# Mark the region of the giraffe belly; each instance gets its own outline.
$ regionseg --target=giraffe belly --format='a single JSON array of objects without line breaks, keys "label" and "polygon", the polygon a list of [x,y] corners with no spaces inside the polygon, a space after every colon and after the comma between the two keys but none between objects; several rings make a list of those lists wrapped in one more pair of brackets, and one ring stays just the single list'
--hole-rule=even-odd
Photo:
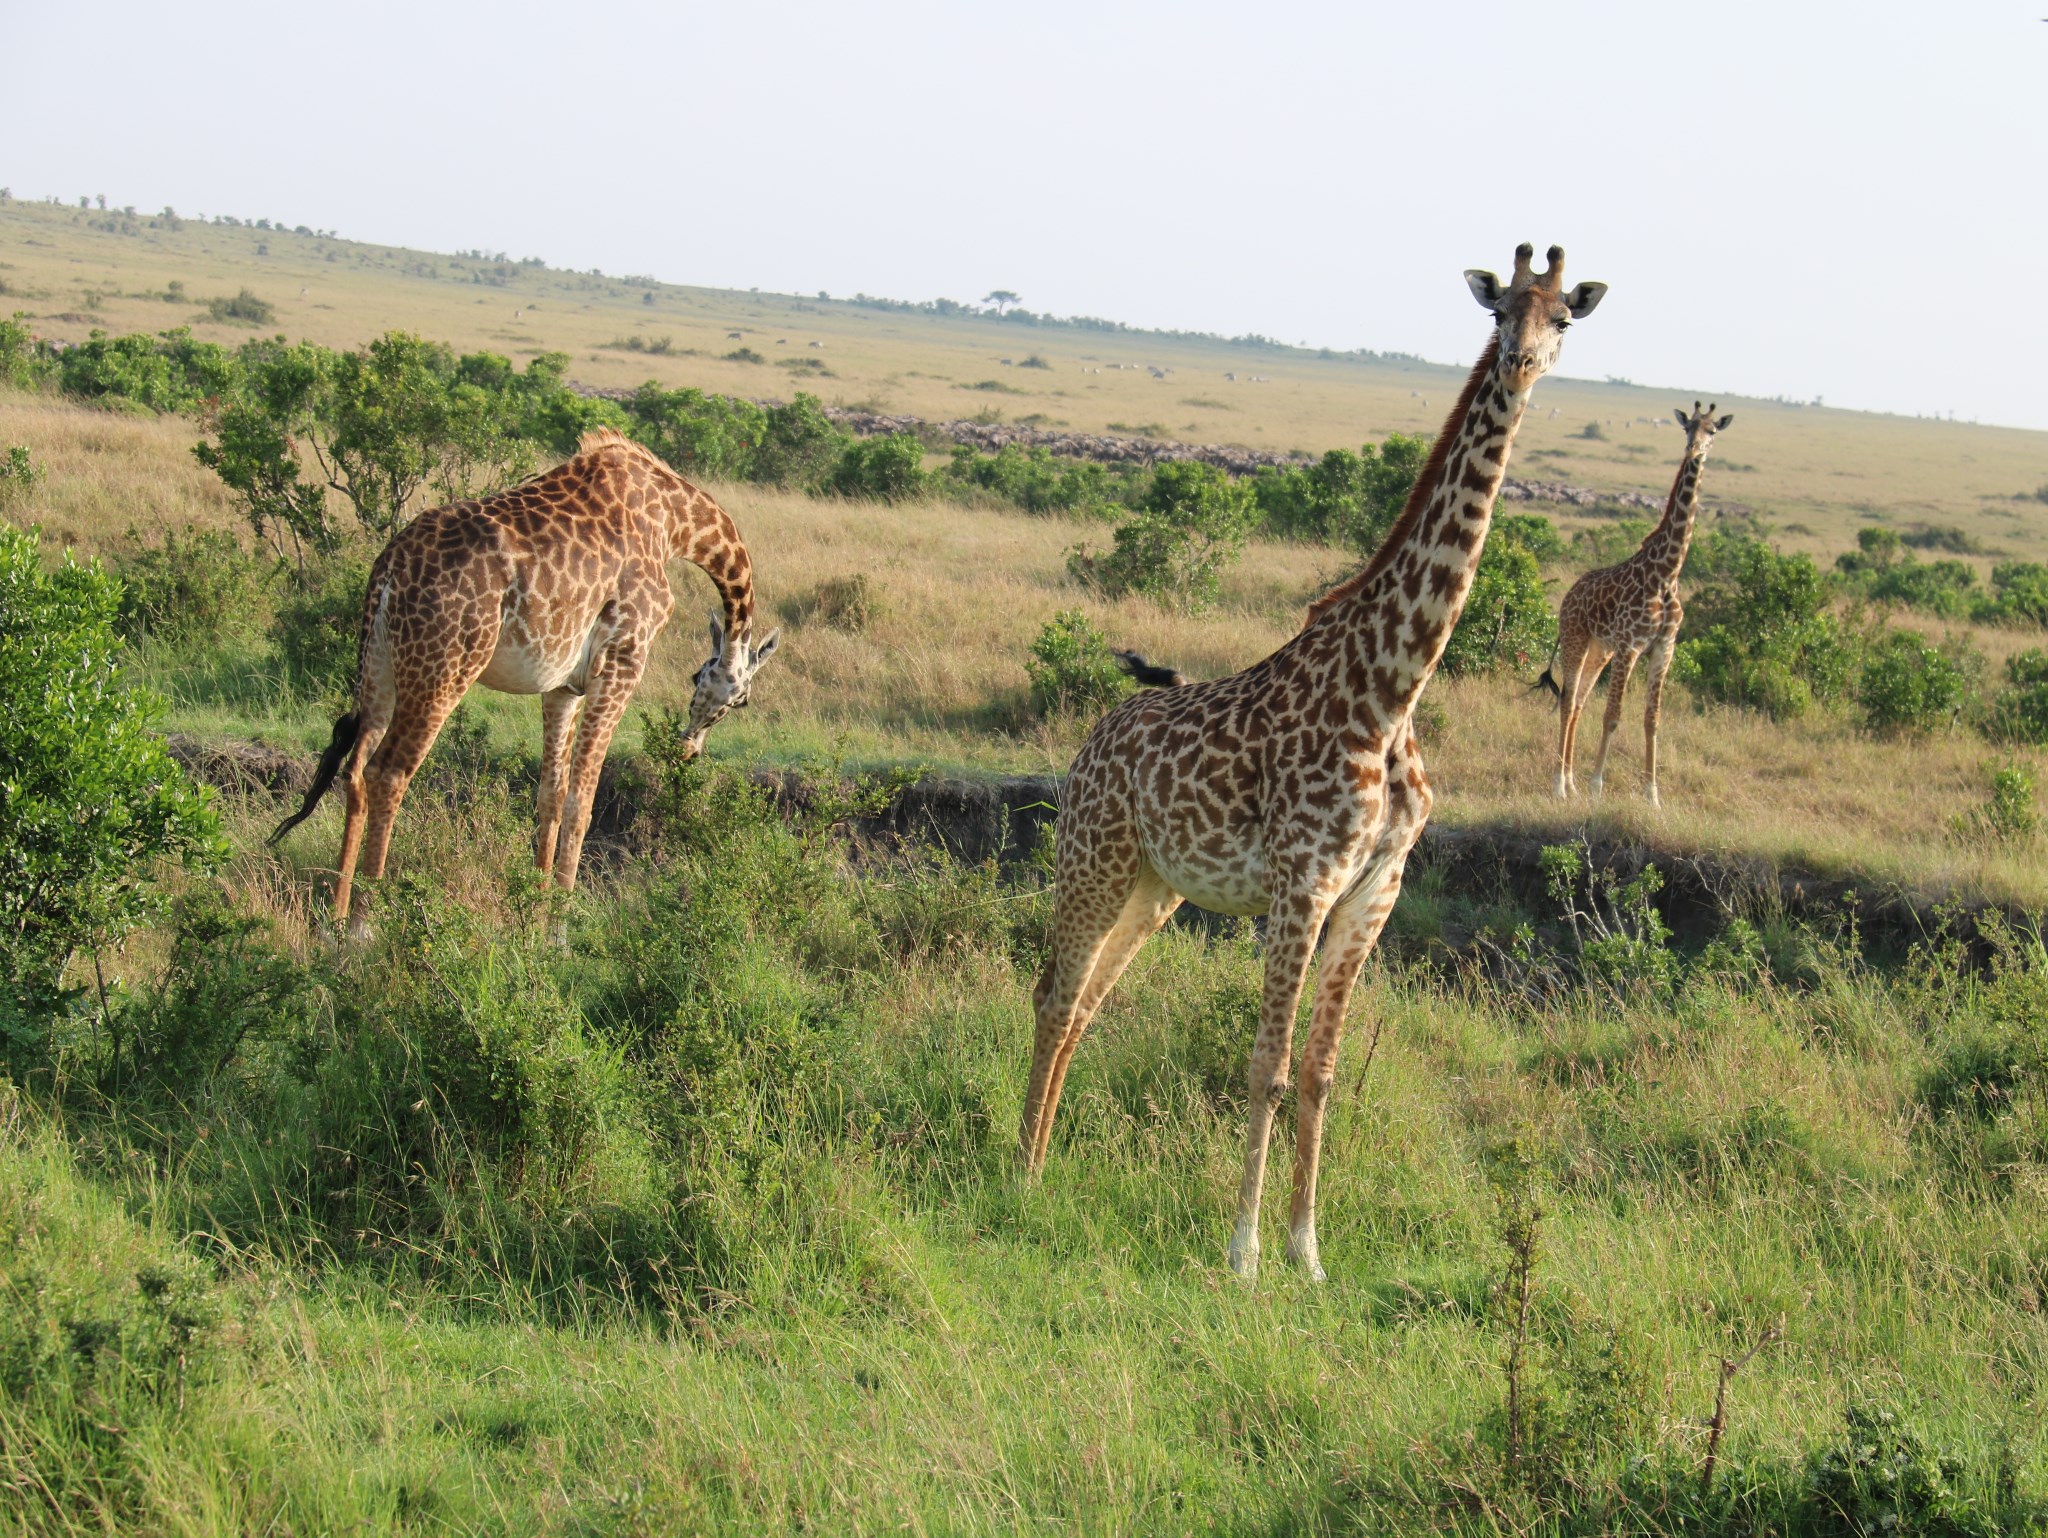
[{"label": "giraffe belly", "polygon": [[571,669],[548,656],[545,649],[526,637],[504,636],[477,681],[490,689],[513,694],[540,694],[561,686]]},{"label": "giraffe belly", "polygon": [[1255,852],[1239,850],[1226,857],[1212,855],[1198,848],[1155,847],[1147,840],[1145,853],[1155,872],[1186,901],[1207,911],[1236,916],[1253,916],[1268,912],[1270,901],[1263,858]]}]

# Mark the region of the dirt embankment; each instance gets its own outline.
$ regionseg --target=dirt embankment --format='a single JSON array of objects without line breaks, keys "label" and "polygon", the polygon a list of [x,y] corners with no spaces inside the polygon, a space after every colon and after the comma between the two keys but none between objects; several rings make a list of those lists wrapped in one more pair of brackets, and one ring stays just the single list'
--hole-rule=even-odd
[{"label": "dirt embankment", "polygon": [[[1653,863],[1664,878],[1658,906],[1679,937],[1698,941],[1723,929],[1731,913],[1817,919],[1843,913],[1852,899],[1865,944],[1893,950],[1946,927],[1974,941],[1982,918],[1991,913],[2012,924],[2030,923],[2032,917],[2013,903],[1958,902],[1946,895],[1915,892],[1787,866],[1725,850],[1690,850],[1595,834],[1561,820],[1556,827],[1433,824],[1426,830],[1409,870],[1411,887],[1425,871],[1440,871],[1444,891],[1482,903],[1505,899],[1529,911],[1550,911],[1542,853],[1545,846],[1583,841],[1590,865],[1626,881]],[[1062,781],[1056,776],[1019,776],[982,781],[932,775],[915,783],[882,816],[857,819],[847,826],[854,843],[867,848],[938,848],[963,861],[1018,865],[1032,854],[1057,816]],[[304,795],[314,758],[243,742],[211,742],[175,734],[168,740],[174,757],[198,779],[226,791],[275,799],[281,808]],[[636,825],[644,814],[644,780],[626,760],[613,759],[601,776],[590,833],[593,855],[617,857],[634,845]],[[792,811],[808,803],[814,789],[797,773],[759,770],[753,778]]]}]

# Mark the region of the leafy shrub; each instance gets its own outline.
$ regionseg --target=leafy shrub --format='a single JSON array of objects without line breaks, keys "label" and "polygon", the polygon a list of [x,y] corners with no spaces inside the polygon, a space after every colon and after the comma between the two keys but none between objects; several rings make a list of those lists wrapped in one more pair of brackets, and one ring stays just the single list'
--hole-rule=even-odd
[{"label": "leafy shrub", "polygon": [[207,302],[208,315],[214,320],[223,322],[231,320],[262,326],[271,324],[275,317],[274,306],[244,287],[234,297],[217,297]]},{"label": "leafy shrub", "polygon": [[728,361],[751,364],[764,364],[767,360],[763,355],[750,347],[742,346],[722,355],[723,361]]},{"label": "leafy shrub", "polygon": [[1848,681],[1853,653],[1838,621],[1826,611],[1830,595],[1826,579],[1806,555],[1779,555],[1761,540],[1745,538],[1728,559],[1728,575],[1702,588],[1687,606],[1692,637],[1679,643],[1672,673],[1682,683],[1707,698],[1759,709],[1779,721],[1800,715],[1812,702],[1836,699]]},{"label": "leafy shrub", "polygon": [[2048,564],[2016,561],[2002,561],[1995,564],[1991,576],[1991,594],[1979,602],[1971,615],[1977,622],[2048,627]]},{"label": "leafy shrub", "polygon": [[1575,530],[1571,536],[1570,551],[1573,562],[1588,569],[1596,569],[1620,563],[1636,553],[1653,526],[1648,520],[1640,517],[1627,516],[1612,521]]},{"label": "leafy shrub", "polygon": [[27,499],[44,480],[44,469],[32,460],[29,450],[25,446],[13,445],[0,454],[0,510],[6,510]]},{"label": "leafy shrub", "polygon": [[34,532],[0,527],[0,818],[0,1053],[20,1067],[42,1061],[48,1013],[60,1002],[64,969],[75,951],[119,940],[160,908],[159,867],[164,861],[205,867],[224,857],[225,847],[208,796],[190,782],[151,730],[159,705],[122,676],[116,627],[120,584],[99,569],[65,561],[52,572],[42,571]]},{"label": "leafy shrub", "polygon": [[816,397],[800,391],[789,404],[769,408],[763,413],[754,453],[743,467],[744,478],[775,485],[813,487],[822,483],[841,461],[842,452],[849,442],[848,436],[833,426]]},{"label": "leafy shrub", "polygon": [[1595,441],[1605,441],[1607,436],[1602,425],[1599,421],[1595,420],[1586,423],[1578,433],[1573,436],[1581,439]]},{"label": "leafy shrub", "polygon": [[1139,477],[1131,470],[1114,470],[1096,461],[1056,460],[1048,449],[1026,450],[1012,443],[985,457],[966,445],[958,445],[942,474],[955,484],[984,490],[1030,513],[1064,512],[1097,509],[1107,503],[1123,499]]},{"label": "leafy shrub", "polygon": [[268,628],[272,615],[270,568],[224,531],[188,528],[181,537],[176,530],[165,529],[161,545],[144,546],[121,562],[119,573],[122,583],[121,630],[130,637],[150,636],[175,646],[195,645],[214,648],[255,638]]},{"label": "leafy shrub", "polygon": [[1894,733],[1924,733],[1954,722],[1974,695],[1974,654],[1961,641],[1951,642],[1946,652],[1913,632],[1887,631],[1870,651],[1863,664],[1855,695],[1870,730]]},{"label": "leafy shrub", "polygon": [[1985,733],[1996,741],[2048,746],[2048,652],[2035,647],[2009,657],[2005,665],[2009,687],[1997,694],[1985,722]]},{"label": "leafy shrub", "polygon": [[1516,544],[1527,550],[1542,565],[1561,559],[1565,551],[1564,539],[1551,519],[1541,514],[1497,513],[1492,522],[1490,539]]},{"label": "leafy shrub", "polygon": [[2032,775],[2020,764],[2008,764],[1992,771],[1986,804],[1957,818],[1955,832],[1966,842],[2022,847],[2031,844],[2039,831],[2040,817],[2035,805],[2036,786]]},{"label": "leafy shrub", "polygon": [[1194,612],[1212,605],[1220,593],[1220,572],[1241,553],[1258,513],[1250,489],[1213,466],[1193,461],[1176,461],[1159,466],[1143,499],[1116,529],[1113,549],[1098,557],[1078,547],[1069,552],[1068,569],[1075,578],[1111,597],[1138,592]]},{"label": "leafy shrub", "polygon": [[1033,704],[1042,715],[1094,713],[1112,706],[1132,691],[1132,682],[1111,652],[1103,634],[1078,609],[1057,612],[1032,643],[1030,660],[1026,663]]},{"label": "leafy shrub", "polygon": [[1556,621],[1544,588],[1536,555],[1511,530],[1506,538],[1489,538],[1482,552],[1464,610],[1446,646],[1440,666],[1452,676],[1482,672],[1500,666],[1525,666],[1529,658],[1547,654],[1556,633]]},{"label": "leafy shrub", "polygon": [[0,385],[18,389],[38,388],[55,377],[56,367],[47,349],[32,336],[17,316],[11,319],[0,319]]},{"label": "leafy shrub", "polygon": [[1660,871],[1649,863],[1625,882],[1613,869],[1594,867],[1585,851],[1573,845],[1545,846],[1540,853],[1547,888],[1570,928],[1584,979],[1619,998],[1667,992],[1680,977],[1679,959],[1669,946],[1671,931],[1654,902],[1664,883]]},{"label": "leafy shrub", "polygon": [[1922,563],[1903,548],[1907,542],[1894,530],[1868,526],[1858,532],[1859,550],[1838,556],[1836,565],[1843,578],[1869,598],[1956,619],[1970,612],[1977,595],[1976,574],[1966,563],[1951,559]]},{"label": "leafy shrub", "polygon": [[893,502],[914,498],[925,491],[928,479],[922,467],[925,450],[922,441],[912,433],[898,433],[853,440],[847,444],[825,488],[843,496]]},{"label": "leafy shrub", "polygon": [[1908,1394],[1901,1409],[1866,1397],[1852,1402],[1846,1410],[1843,1435],[1837,1443],[1810,1456],[1806,1470],[1806,1503],[1814,1532],[1854,1537],[1888,1533],[1938,1535],[1942,1538],[1988,1538],[2007,1530],[1998,1517],[1969,1495],[1963,1488],[1964,1460],[1929,1443],[1908,1419],[1916,1405]]},{"label": "leafy shrub", "polygon": [[358,659],[360,628],[369,574],[369,561],[358,551],[346,548],[309,565],[301,578],[278,605],[272,631],[287,677],[294,686],[328,703],[345,707],[352,697]]},{"label": "leafy shrub", "polygon": [[70,347],[57,356],[58,378],[64,393],[87,400],[124,401],[159,412],[191,411],[232,389],[236,373],[234,357],[223,347],[194,340],[188,328],[177,328],[154,337],[138,334],[115,338],[95,330],[85,343]]},{"label": "leafy shrub", "polygon": [[1340,544],[1365,554],[1375,549],[1398,516],[1430,452],[1429,438],[1394,433],[1382,445],[1365,445],[1356,453],[1343,449],[1331,450],[1309,467],[1262,470],[1251,482],[1263,525],[1274,537]]}]

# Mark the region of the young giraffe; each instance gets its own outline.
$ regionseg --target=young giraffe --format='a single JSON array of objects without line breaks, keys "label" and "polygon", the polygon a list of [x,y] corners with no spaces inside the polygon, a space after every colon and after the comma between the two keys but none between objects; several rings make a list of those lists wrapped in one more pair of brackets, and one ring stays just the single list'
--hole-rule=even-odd
[{"label": "young giraffe", "polygon": [[1269,1131],[1284,1090],[1297,1004],[1318,935],[1328,931],[1309,1036],[1302,1056],[1289,1256],[1321,1278],[1314,1215],[1321,1128],[1351,988],[1398,895],[1405,861],[1428,815],[1432,797],[1411,729],[1411,715],[1464,605],[1530,388],[1556,361],[1564,328],[1596,307],[1605,284],[1562,290],[1563,250],[1550,248],[1547,272],[1534,274],[1526,243],[1507,286],[1487,271],[1464,274],[1473,294],[1497,324],[1398,520],[1365,569],[1315,603],[1299,636],[1237,676],[1139,695],[1105,716],[1078,752],[1065,788],[1057,838],[1057,898],[1050,954],[1037,984],[1034,1056],[1020,1132],[1020,1158],[1035,1173],[1044,1162],[1064,1075],[1087,1025],[1135,953],[1184,899],[1222,914],[1268,914],[1261,1024],[1250,1056],[1250,1132],[1229,1264],[1244,1277],[1257,1272],[1258,1218]]},{"label": "young giraffe", "polygon": [[754,593],[750,558],[734,522],[716,502],[644,448],[606,428],[585,435],[575,456],[547,473],[479,501],[457,502],[425,512],[394,537],[372,568],[360,624],[355,709],[338,720],[302,807],[274,830],[272,844],[309,815],[340,770],[347,806],[334,906],[337,925],[350,922],[352,880],[359,855],[367,879],[382,877],[393,821],[407,789],[446,719],[473,684],[542,698],[543,746],[534,848],[538,866],[573,889],[598,775],[612,737],[675,604],[665,564],[680,557],[702,568],[719,590],[725,619],[710,621],[711,656],[696,673],[684,751],[694,758],[710,726],[732,708],[746,706],[752,678],[776,649],[779,630],[753,648]]},{"label": "young giraffe", "polygon": [[1602,790],[1609,745],[1620,721],[1625,689],[1638,657],[1646,658],[1645,747],[1645,796],[1652,806],[1662,805],[1657,783],[1657,746],[1662,690],[1684,614],[1676,589],[1695,523],[1700,476],[1714,436],[1732,422],[1732,412],[1715,420],[1713,405],[1702,412],[1698,400],[1690,417],[1680,408],[1673,414],[1687,433],[1687,444],[1663,517],[1635,554],[1620,564],[1584,574],[1569,590],[1560,607],[1558,652],[1563,666],[1554,678],[1548,669],[1539,682],[1558,693],[1560,716],[1556,796],[1567,799],[1575,788],[1573,768],[1578,720],[1604,665],[1613,657],[1602,737],[1588,788],[1597,796]]}]

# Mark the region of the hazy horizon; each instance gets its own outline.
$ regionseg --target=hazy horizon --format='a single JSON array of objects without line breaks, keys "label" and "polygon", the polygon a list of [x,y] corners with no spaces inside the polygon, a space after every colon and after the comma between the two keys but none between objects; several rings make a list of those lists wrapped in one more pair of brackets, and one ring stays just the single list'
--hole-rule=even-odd
[{"label": "hazy horizon", "polygon": [[[113,203],[332,228],[345,238],[440,251],[476,248],[708,287],[973,302],[1000,287],[1038,311],[1306,344],[1469,360],[1484,324],[1457,275],[1467,265],[1507,270],[1517,240],[1567,246],[1570,278],[1608,281],[1608,301],[1570,340],[1561,373],[1707,395],[1721,392],[2048,429],[2048,390],[2028,361],[2048,352],[2048,321],[2038,300],[2004,291],[2016,257],[2044,243],[2048,120],[2037,104],[2048,39],[2038,8],[1996,5],[1938,26],[1899,4],[1857,10],[1853,26],[1747,3],[1607,18],[1583,6],[1399,16],[1288,6],[1254,17],[1216,6],[1047,7],[1025,22],[930,4],[784,8],[775,18],[630,4],[568,31],[547,8],[516,4],[425,13],[383,3],[281,16],[249,5],[204,5],[170,14],[121,4],[92,14],[15,14],[5,27],[21,64],[0,107],[0,181],[22,199],[103,194]],[[79,71],[89,61],[92,112],[77,112]]]}]

